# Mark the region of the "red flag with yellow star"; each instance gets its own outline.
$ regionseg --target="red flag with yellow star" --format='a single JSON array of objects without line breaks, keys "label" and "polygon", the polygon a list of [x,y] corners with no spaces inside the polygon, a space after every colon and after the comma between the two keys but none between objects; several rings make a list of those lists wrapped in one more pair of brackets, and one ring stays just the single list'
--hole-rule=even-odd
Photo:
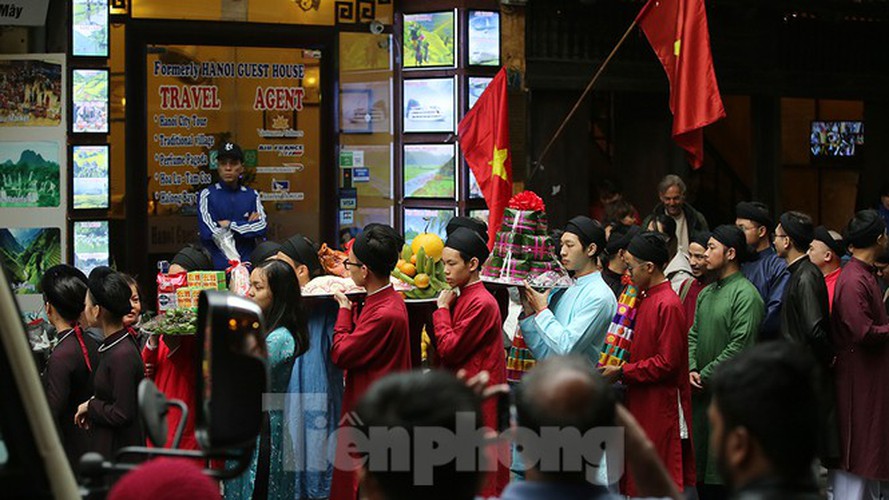
[{"label": "red flag with yellow star", "polygon": [[649,0],[640,12],[636,19],[663,65],[670,83],[670,94],[669,107],[674,116],[672,135],[679,146],[686,150],[690,162],[694,168],[699,168],[703,161],[703,127],[726,116],[718,87],[712,58],[704,0]]},{"label": "red flag with yellow star", "polygon": [[490,212],[488,223],[489,237],[489,248],[493,247],[494,238],[500,226],[505,208],[512,194],[512,169],[509,142],[508,106],[505,68],[501,68],[473,107],[464,117],[458,125],[459,142],[465,158],[478,183]]}]

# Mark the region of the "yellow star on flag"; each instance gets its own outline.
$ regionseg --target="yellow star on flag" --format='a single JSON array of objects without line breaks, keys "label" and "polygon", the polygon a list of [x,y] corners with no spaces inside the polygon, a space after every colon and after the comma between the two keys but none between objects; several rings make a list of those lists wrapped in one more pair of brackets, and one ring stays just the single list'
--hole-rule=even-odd
[{"label": "yellow star on flag", "polygon": [[507,182],[507,173],[505,167],[505,163],[508,157],[508,153],[507,149],[498,149],[495,145],[493,154],[492,161],[488,162],[492,167],[492,176],[498,176]]}]

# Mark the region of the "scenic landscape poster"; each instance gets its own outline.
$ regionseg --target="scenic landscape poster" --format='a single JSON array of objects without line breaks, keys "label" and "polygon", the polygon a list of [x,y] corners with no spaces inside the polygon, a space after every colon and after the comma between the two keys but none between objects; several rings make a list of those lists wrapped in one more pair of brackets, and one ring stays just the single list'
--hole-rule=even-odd
[{"label": "scenic landscape poster", "polygon": [[13,141],[9,142],[0,142],[0,207],[58,207],[60,203],[60,179],[59,146],[56,142],[46,141],[24,142]]},{"label": "scenic landscape poster", "polygon": [[107,221],[76,221],[73,226],[74,242],[74,266],[88,274],[95,267],[109,265],[109,230]]},{"label": "scenic landscape poster", "polygon": [[49,126],[57,126],[61,124],[62,106],[62,65],[53,63],[34,60],[1,60],[0,65],[0,95],[3,101],[0,107],[0,127]]},{"label": "scenic landscape poster", "polygon": [[446,230],[447,224],[455,215],[455,209],[426,209],[404,208],[404,237],[406,242],[410,242],[419,234],[426,232],[433,233],[439,235],[443,240],[446,239]]},{"label": "scenic landscape poster", "polygon": [[469,11],[468,20],[468,65],[500,66],[500,32],[499,13],[486,11]]},{"label": "scenic landscape poster", "polygon": [[403,60],[405,68],[453,67],[455,63],[455,16],[454,11],[413,14],[404,14],[404,32],[403,37],[404,43]]},{"label": "scenic landscape poster", "polygon": [[404,132],[408,133],[435,132],[454,132],[455,96],[454,78],[432,78],[430,79],[415,79],[405,80],[403,96],[404,108]]},{"label": "scenic landscape poster", "polygon": [[61,263],[61,230],[57,228],[0,228],[0,261],[7,271],[15,294],[40,294],[39,284],[41,279],[47,269]]},{"label": "scenic landscape poster", "polygon": [[419,198],[454,198],[456,189],[455,174],[455,146],[451,144],[428,144],[424,145],[404,145],[404,196]]},{"label": "scenic landscape poster", "polygon": [[109,145],[99,145],[97,146],[73,146],[72,150],[73,172],[73,209],[100,209],[109,208]]},{"label": "scenic landscape poster", "polygon": [[109,105],[109,74],[107,70],[81,70],[72,71],[73,105],[73,133],[107,133],[109,129],[108,115]]},{"label": "scenic landscape poster", "polygon": [[72,9],[73,14],[72,27],[72,56],[109,57],[109,23],[108,0],[73,0]]}]

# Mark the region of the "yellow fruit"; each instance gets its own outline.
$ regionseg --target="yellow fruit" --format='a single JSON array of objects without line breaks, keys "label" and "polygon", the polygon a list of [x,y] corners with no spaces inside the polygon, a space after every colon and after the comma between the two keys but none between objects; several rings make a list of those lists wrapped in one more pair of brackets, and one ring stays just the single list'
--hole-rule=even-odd
[{"label": "yellow fruit", "polygon": [[426,255],[430,257],[436,262],[441,259],[444,243],[438,235],[431,233],[421,233],[413,239],[411,246],[413,253],[416,254],[420,247],[424,248]]},{"label": "yellow fruit", "polygon": [[401,266],[400,270],[406,275],[410,277],[414,277],[417,273],[416,267],[413,264],[409,263],[405,263]]},{"label": "yellow fruit", "polygon": [[429,287],[430,283],[430,277],[424,273],[420,273],[414,278],[414,282],[417,287],[421,289],[425,289]]},{"label": "yellow fruit", "polygon": [[396,266],[397,269],[401,269],[401,266],[407,262],[403,259],[399,259],[396,265]]},{"label": "yellow fruit", "polygon": [[410,263],[415,265],[417,260],[417,258],[416,254],[415,254],[410,257]]}]

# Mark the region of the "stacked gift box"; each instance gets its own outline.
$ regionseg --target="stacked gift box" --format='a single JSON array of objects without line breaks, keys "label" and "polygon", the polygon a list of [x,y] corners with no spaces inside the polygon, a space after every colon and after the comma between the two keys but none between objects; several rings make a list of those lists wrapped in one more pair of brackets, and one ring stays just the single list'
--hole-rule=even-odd
[{"label": "stacked gift box", "polygon": [[564,272],[555,257],[555,243],[548,234],[548,224],[542,200],[533,192],[525,191],[514,196],[505,209],[502,224],[496,236],[491,255],[483,267],[481,274],[483,279],[510,284],[520,284],[524,281],[550,271]]}]

